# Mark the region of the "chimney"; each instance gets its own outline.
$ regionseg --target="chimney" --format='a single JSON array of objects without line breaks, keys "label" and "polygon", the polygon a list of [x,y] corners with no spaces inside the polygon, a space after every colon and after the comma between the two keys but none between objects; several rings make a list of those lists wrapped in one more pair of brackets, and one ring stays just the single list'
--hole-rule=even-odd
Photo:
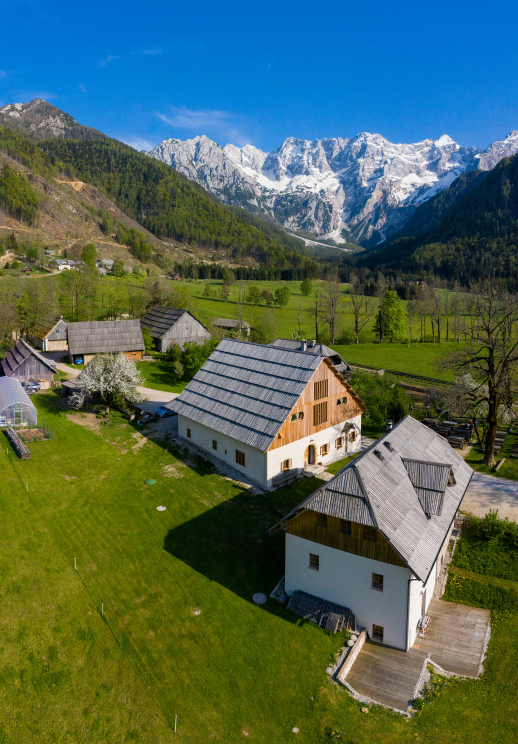
[{"label": "chimney", "polygon": [[388,419],[386,423],[386,428],[385,433],[389,432],[393,427],[393,421],[392,419]]},{"label": "chimney", "polygon": [[307,348],[307,342],[304,338],[300,343],[300,351],[302,352],[306,352]]}]

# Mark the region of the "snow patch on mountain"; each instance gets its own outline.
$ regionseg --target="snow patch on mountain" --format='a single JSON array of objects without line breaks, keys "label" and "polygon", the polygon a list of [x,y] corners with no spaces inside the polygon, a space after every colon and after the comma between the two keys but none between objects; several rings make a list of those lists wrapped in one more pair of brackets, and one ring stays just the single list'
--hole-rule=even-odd
[{"label": "snow patch on mountain", "polygon": [[264,213],[290,230],[313,233],[317,236],[333,235],[335,240],[352,240],[369,246],[391,236],[410,218],[417,206],[448,186],[462,173],[474,169],[490,170],[503,158],[518,152],[518,131],[514,130],[506,138],[493,143],[484,151],[462,147],[447,135],[410,144],[394,144],[378,134],[361,133],[351,138],[330,138],[310,141],[290,137],[275,151],[267,153],[251,145],[240,147],[230,144],[222,147],[203,135],[187,140],[167,139],[151,151],[150,155],[171,165],[209,190],[225,202]]}]

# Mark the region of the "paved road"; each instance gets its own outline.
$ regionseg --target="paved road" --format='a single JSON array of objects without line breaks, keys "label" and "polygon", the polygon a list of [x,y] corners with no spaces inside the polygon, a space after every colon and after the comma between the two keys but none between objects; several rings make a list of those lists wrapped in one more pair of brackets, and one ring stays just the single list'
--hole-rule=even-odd
[{"label": "paved road", "polygon": [[[144,400],[154,402],[158,404],[161,403],[168,402],[177,396],[179,394],[138,386],[137,391]],[[74,378],[78,376],[81,371],[59,361],[56,365],[56,369]],[[149,408],[149,412],[154,412],[158,406],[154,406],[153,410]],[[51,356],[47,354],[46,356]]]},{"label": "paved road", "polygon": [[485,474],[474,473],[461,507],[463,511],[467,511],[478,516],[484,516],[491,509],[498,509],[499,515],[518,522],[518,481],[509,480]]}]

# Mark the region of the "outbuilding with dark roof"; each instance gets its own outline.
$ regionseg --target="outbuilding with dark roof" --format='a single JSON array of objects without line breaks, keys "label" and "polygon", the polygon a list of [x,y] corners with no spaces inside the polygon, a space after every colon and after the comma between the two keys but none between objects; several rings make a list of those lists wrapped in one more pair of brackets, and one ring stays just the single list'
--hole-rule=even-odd
[{"label": "outbuilding with dark roof", "polygon": [[69,355],[72,362],[78,364],[87,364],[96,354],[103,353],[117,354],[122,353],[129,358],[135,361],[141,360],[145,348],[139,319],[133,320],[101,321],[72,322],[68,324],[67,330]]},{"label": "outbuilding with dark roof", "polygon": [[149,330],[158,351],[165,352],[173,343],[183,349],[186,342],[191,342],[202,344],[212,336],[201,322],[196,319],[191,313],[186,310],[157,305],[148,310],[141,320],[141,325]]},{"label": "outbuilding with dark roof", "polygon": [[20,338],[15,347],[8,352],[6,356],[0,363],[0,370],[2,375],[18,379],[20,383],[25,384],[32,382],[39,383],[41,388],[47,388],[51,387],[56,369],[54,363],[44,357],[24,340]]}]

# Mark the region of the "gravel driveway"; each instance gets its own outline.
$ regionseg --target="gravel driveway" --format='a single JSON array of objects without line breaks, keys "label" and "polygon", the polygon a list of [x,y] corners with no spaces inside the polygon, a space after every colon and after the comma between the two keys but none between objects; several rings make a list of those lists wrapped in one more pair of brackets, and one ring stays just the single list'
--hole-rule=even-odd
[{"label": "gravel driveway", "polygon": [[482,517],[491,509],[498,509],[499,517],[507,517],[511,520],[518,522],[518,482],[480,473],[474,473],[460,509]]}]

